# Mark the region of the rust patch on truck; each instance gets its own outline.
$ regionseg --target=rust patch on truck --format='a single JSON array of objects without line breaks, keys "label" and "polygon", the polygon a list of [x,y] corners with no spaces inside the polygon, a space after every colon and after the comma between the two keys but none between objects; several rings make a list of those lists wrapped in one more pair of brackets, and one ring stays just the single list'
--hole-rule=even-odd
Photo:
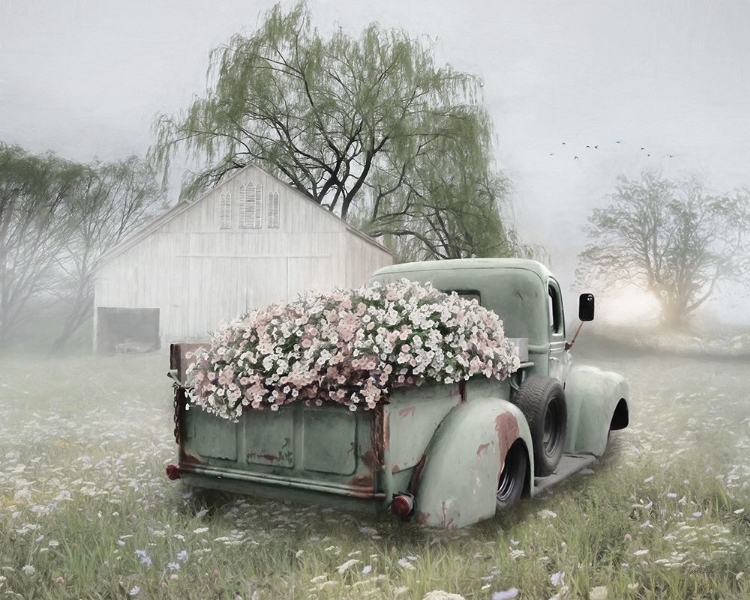
[{"label": "rust patch on truck", "polygon": [[486,444],[481,444],[478,448],[476,453],[477,457],[480,457],[482,453],[487,451],[489,447],[490,443],[484,443]]},{"label": "rust patch on truck", "polygon": [[418,524],[422,525],[426,525],[430,519],[431,515],[430,513],[419,512],[416,516],[415,520]]},{"label": "rust patch on truck", "polygon": [[508,412],[497,415],[495,422],[495,429],[498,435],[498,439],[499,443],[501,460],[504,460],[508,450],[513,443],[520,435],[520,430],[515,416]]},{"label": "rust patch on truck", "polygon": [[389,413],[382,411],[381,407],[382,415],[381,419],[382,421],[382,445],[383,449],[387,449],[389,446],[390,433],[389,420]]},{"label": "rust patch on truck", "polygon": [[[374,482],[373,476],[370,473],[358,475],[350,479],[350,483],[353,487],[360,488],[367,488],[368,492],[372,490]],[[366,493],[363,490],[362,493]]]},{"label": "rust patch on truck", "polygon": [[425,466],[426,462],[426,454],[422,454],[422,455],[417,463],[414,468],[411,475],[408,487],[408,491],[415,495],[420,483],[421,476]]},{"label": "rust patch on truck", "polygon": [[403,408],[398,411],[398,416],[402,418],[412,415],[415,413],[415,408],[416,407],[412,406],[411,407],[407,407]]},{"label": "rust patch on truck", "polygon": [[205,462],[199,457],[185,451],[183,446],[179,446],[179,466],[186,465],[201,465]]}]

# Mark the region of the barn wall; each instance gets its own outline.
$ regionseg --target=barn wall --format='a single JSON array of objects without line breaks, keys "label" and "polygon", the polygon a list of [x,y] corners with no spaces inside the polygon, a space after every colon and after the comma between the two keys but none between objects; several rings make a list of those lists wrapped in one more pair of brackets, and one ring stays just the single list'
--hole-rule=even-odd
[{"label": "barn wall", "polygon": [[393,264],[393,259],[391,254],[375,245],[351,230],[346,232],[345,266],[346,275],[345,282],[345,287],[357,287],[363,285],[377,269]]},{"label": "barn wall", "polygon": [[[99,307],[160,308],[160,334],[164,342],[206,337],[224,321],[239,315],[252,307],[284,302],[309,289],[326,290],[344,286],[361,285],[377,267],[391,263],[390,255],[348,230],[345,224],[274,178],[250,166],[194,203],[101,267],[96,278],[95,305]],[[278,192],[280,201],[280,228],[268,229],[264,202],[263,227],[258,229],[239,229],[239,187],[247,183],[262,184],[264,201],[272,191]],[[221,195],[231,193],[232,229],[220,229]]]}]

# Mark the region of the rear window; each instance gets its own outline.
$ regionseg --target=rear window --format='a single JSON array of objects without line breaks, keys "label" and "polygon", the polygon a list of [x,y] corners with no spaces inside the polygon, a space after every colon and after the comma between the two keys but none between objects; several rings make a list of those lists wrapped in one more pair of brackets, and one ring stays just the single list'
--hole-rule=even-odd
[{"label": "rear window", "polygon": [[481,304],[481,293],[477,290],[470,290],[454,289],[452,290],[441,290],[448,294],[455,293],[465,299],[470,300],[476,299],[480,306]]}]

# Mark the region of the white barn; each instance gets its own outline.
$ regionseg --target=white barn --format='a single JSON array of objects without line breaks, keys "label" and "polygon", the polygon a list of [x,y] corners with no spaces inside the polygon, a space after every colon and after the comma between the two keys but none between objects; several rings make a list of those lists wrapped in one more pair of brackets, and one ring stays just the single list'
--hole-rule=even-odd
[{"label": "white barn", "polygon": [[258,167],[248,165],[194,202],[181,202],[106,253],[95,274],[94,346],[100,352],[112,351],[120,344],[137,344],[155,347],[177,340],[204,339],[224,321],[239,315],[250,308],[292,300],[302,291],[362,286],[374,270],[392,263],[392,255],[384,246],[348,225],[338,217]]}]

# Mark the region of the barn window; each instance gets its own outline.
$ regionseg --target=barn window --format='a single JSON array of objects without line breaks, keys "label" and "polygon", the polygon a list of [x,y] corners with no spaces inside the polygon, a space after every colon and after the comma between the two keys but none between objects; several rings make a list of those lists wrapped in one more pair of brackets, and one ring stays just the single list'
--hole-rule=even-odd
[{"label": "barn window", "polygon": [[226,192],[221,194],[220,201],[220,229],[231,229],[231,192]]},{"label": "barn window", "polygon": [[280,200],[278,191],[269,192],[267,211],[267,224],[268,228],[280,228]]},{"label": "barn window", "polygon": [[256,186],[252,181],[240,187],[240,227],[245,228],[262,228],[262,186],[259,182]]}]

